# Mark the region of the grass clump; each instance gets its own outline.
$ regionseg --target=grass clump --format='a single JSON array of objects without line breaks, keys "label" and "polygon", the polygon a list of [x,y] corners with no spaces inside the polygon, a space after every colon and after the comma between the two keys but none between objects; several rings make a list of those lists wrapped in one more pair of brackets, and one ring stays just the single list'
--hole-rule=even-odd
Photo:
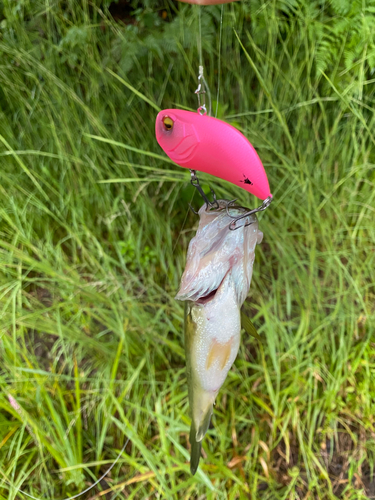
[{"label": "grass clump", "polygon": [[[374,344],[375,262],[373,19],[374,2],[244,2],[224,7],[221,46],[219,34],[221,6],[201,9],[202,45],[206,76],[213,92],[221,75],[218,116],[240,128],[256,148],[268,171],[274,202],[259,222],[265,237],[256,257],[253,281],[246,307],[263,341],[244,336],[237,361],[217,399],[213,424],[204,446],[206,456],[195,478],[189,475],[187,440],[189,424],[182,335],[182,308],[173,299],[183,269],[187,245],[197,223],[186,207],[192,196],[188,172],[172,165],[159,149],[154,138],[154,120],[158,109],[173,106],[196,108],[198,9],[168,1],[135,7],[124,15],[113,17],[113,5],[97,2],[33,2],[0,2],[0,190],[0,304],[1,326],[0,353],[0,494],[7,499],[26,498],[19,489],[39,498],[64,498],[78,493],[103,473],[129,437],[130,441],[110,475],[86,498],[162,498],[363,499],[374,494]],[[245,205],[257,203],[236,187],[203,175],[220,197],[237,198]]]}]

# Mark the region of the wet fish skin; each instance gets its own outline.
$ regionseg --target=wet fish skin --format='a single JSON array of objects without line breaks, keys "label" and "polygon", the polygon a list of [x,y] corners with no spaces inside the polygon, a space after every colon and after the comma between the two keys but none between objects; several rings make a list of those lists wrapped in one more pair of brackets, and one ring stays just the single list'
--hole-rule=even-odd
[{"label": "wet fish skin", "polygon": [[190,241],[186,266],[181,282],[181,286],[176,298],[185,301],[185,346],[189,401],[192,420],[190,432],[191,454],[190,468],[193,475],[197,471],[201,450],[202,440],[209,426],[215,399],[236,357],[239,348],[241,327],[241,318],[240,309],[247,295],[250,285],[256,244],[261,242],[262,237],[255,215],[251,216],[252,224],[231,232],[228,227],[232,219],[223,210],[224,202],[220,200],[221,209],[214,212],[206,212],[203,206],[200,211],[200,223],[196,236]]},{"label": "wet fish skin", "polygon": [[192,447],[191,458],[191,469],[192,475],[196,472],[199,461],[202,440],[209,426],[214,403],[218,392],[225,380],[228,372],[234,362],[239,348],[241,324],[240,319],[240,312],[235,297],[235,290],[231,275],[228,274],[213,300],[205,305],[190,301],[186,302],[185,331],[185,346],[189,400],[192,416],[192,421],[189,440]]}]

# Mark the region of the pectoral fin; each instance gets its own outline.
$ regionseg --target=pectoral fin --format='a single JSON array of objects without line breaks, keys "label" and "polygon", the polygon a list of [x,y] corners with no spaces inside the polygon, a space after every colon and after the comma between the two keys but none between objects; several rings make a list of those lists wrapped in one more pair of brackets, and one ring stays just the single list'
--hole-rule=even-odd
[{"label": "pectoral fin", "polygon": [[260,341],[261,339],[256,329],[251,321],[246,314],[242,311],[241,312],[241,325],[245,330],[248,334]]}]

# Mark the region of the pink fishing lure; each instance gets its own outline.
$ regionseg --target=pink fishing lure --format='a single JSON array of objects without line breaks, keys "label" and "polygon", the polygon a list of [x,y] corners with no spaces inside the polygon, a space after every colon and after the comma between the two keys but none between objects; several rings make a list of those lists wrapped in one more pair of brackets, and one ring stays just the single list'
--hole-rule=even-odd
[{"label": "pink fishing lure", "polygon": [[218,119],[194,112],[176,109],[167,109],[162,111],[157,115],[155,127],[157,141],[169,158],[182,167],[205,172],[230,182],[248,191],[262,200],[272,196],[269,186],[267,176],[261,161],[253,146],[241,132],[229,124]]}]

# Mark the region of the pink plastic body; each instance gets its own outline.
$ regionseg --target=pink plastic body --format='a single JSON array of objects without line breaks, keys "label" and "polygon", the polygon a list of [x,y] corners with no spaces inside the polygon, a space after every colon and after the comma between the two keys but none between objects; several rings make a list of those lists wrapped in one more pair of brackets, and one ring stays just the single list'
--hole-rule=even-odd
[{"label": "pink plastic body", "polygon": [[[218,119],[197,113],[178,109],[167,109],[162,111],[157,115],[155,127],[157,141],[169,158],[182,167],[204,172],[228,181],[248,191],[262,200],[272,197],[266,173],[259,157],[252,145],[241,132],[229,124]],[[173,121],[172,127],[168,130],[165,125],[165,116]]]}]

